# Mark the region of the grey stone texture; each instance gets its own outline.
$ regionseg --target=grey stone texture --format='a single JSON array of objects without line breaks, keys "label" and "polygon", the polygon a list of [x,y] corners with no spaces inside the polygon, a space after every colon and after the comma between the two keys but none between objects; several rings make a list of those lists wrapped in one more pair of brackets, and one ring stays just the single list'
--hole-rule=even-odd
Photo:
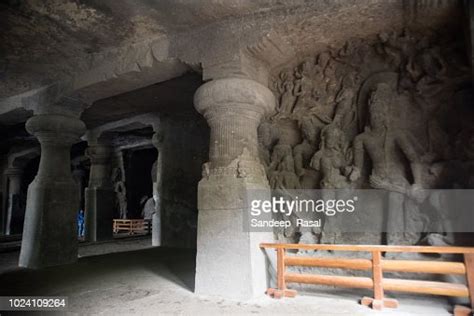
[{"label": "grey stone texture", "polygon": [[78,188],[71,175],[70,164],[70,152],[71,146],[85,131],[85,124],[77,118],[51,114],[34,116],[27,121],[26,127],[29,132],[37,137],[41,145],[41,159],[37,176],[29,186],[24,227],[19,265],[23,267],[34,268],[75,262],[77,258],[77,234],[76,215],[79,205]]},{"label": "grey stone texture", "polygon": [[115,196],[112,185],[111,178],[111,159],[113,148],[108,144],[102,144],[91,142],[85,153],[89,158],[91,163],[88,187],[85,190],[85,232],[86,240],[93,241],[107,240],[113,238],[112,224],[114,208],[114,200]]},{"label": "grey stone texture", "polygon": [[[172,247],[197,247],[196,293],[244,299],[264,294],[268,266],[257,244],[274,240],[272,235],[243,232],[246,190],[257,188],[270,193],[270,189],[373,188],[391,190],[390,223],[411,224],[417,221],[398,216],[408,208],[418,217],[415,201],[420,188],[473,188],[474,143],[472,97],[473,23],[473,1],[442,0],[387,1],[383,0],[285,1],[268,0],[132,1],[101,0],[79,1],[7,1],[0,11],[1,46],[0,77],[0,156],[1,192],[0,232],[8,234],[9,218],[15,215],[15,199],[28,174],[36,172],[25,165],[40,153],[24,152],[41,146],[41,159],[36,177],[29,185],[20,262],[21,267],[37,268],[73,262],[77,259],[76,215],[82,199],[78,183],[88,180],[85,198],[87,240],[94,241],[112,238],[110,220],[133,216],[127,154],[136,150],[156,148],[158,155],[152,177],[155,206],[152,245]],[[307,233],[276,231],[277,240],[295,242],[382,243],[382,236],[325,235],[324,230]],[[388,243],[416,244],[420,236],[389,236]],[[87,175],[76,184],[71,175],[71,154],[76,172]],[[401,205],[402,196],[412,197],[410,205]],[[12,168],[24,170],[22,181]]]},{"label": "grey stone texture", "polygon": [[[309,241],[327,243],[380,243],[384,236],[388,244],[416,244],[429,241],[420,234],[394,234],[401,227],[419,227],[410,231],[422,231],[423,222],[429,214],[422,214],[417,207],[427,199],[419,199],[420,189],[471,188],[471,174],[472,162],[463,152],[470,146],[461,140],[471,135],[474,116],[470,107],[470,73],[465,57],[455,50],[444,48],[462,45],[462,39],[454,36],[447,30],[420,30],[405,28],[399,31],[383,32],[371,38],[348,40],[345,44],[324,49],[299,61],[287,65],[274,73],[272,87],[279,102],[276,113],[266,117],[260,129],[260,158],[265,164],[272,189],[382,189],[390,191],[389,205],[382,228],[388,234],[368,236],[341,233],[337,236],[324,234],[324,230],[312,232],[312,236],[295,231],[278,231],[279,239],[292,242]],[[381,212],[375,202],[372,212]],[[331,218],[325,225],[337,225]]]},{"label": "grey stone texture", "polygon": [[259,248],[259,243],[271,239],[271,235],[247,232],[243,230],[245,215],[249,208],[245,196],[248,189],[269,189],[265,176],[265,172],[258,158],[258,143],[257,130],[261,117],[274,109],[275,100],[270,90],[257,82],[248,79],[234,78],[226,78],[211,81],[202,86],[195,94],[195,107],[207,120],[211,130],[209,162],[203,166],[203,177],[198,186],[198,231],[196,269],[196,293],[205,295],[224,296],[239,299],[249,299],[263,294],[267,285],[264,253]]}]

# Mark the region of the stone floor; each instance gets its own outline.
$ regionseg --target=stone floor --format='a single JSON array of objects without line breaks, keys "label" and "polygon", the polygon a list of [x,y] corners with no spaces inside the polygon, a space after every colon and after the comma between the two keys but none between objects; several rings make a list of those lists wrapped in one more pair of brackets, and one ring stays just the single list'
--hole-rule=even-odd
[{"label": "stone floor", "polygon": [[[399,298],[401,307],[397,310],[387,310],[378,313],[359,305],[357,301],[363,293],[356,292],[330,293],[330,291],[310,294],[300,295],[293,299],[274,300],[264,296],[251,301],[241,302],[198,296],[193,294],[194,280],[195,252],[190,250],[177,250],[162,248],[146,249],[93,256],[81,257],[76,264],[61,266],[34,271],[16,268],[15,264],[18,252],[0,253],[0,295],[60,295],[69,297],[69,314],[74,315],[94,314],[113,315],[148,315],[167,314],[190,315],[266,314],[321,315],[425,315],[433,316],[450,315],[449,311],[450,307],[445,299],[439,298],[416,296]],[[118,250],[122,247],[117,244],[112,249]],[[111,245],[103,244],[102,248],[111,248]],[[121,249],[131,249],[129,245]],[[102,246],[96,245],[98,249]]]}]

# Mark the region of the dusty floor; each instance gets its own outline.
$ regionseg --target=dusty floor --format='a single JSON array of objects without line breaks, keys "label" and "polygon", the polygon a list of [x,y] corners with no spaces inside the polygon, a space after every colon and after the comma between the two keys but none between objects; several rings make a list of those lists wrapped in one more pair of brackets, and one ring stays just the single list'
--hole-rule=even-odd
[{"label": "dusty floor", "polygon": [[[79,263],[34,271],[14,268],[18,252],[0,253],[0,290],[0,295],[60,295],[69,297],[69,314],[74,315],[94,314],[115,315],[148,315],[167,314],[190,315],[266,314],[319,315],[425,315],[433,316],[449,315],[450,305],[442,298],[431,298],[416,296],[400,298],[400,308],[396,310],[386,310],[382,312],[375,312],[356,303],[364,293],[339,292],[342,296],[329,292],[300,295],[293,299],[274,300],[264,296],[248,302],[241,302],[197,296],[193,294],[194,282],[195,253],[190,250],[176,250],[161,248],[149,248],[140,250],[79,258]],[[95,254],[107,247],[116,250],[133,248],[133,246],[114,245],[96,246]],[[138,244],[141,248],[146,242],[139,240]],[[0,312],[2,316],[7,314]]]}]

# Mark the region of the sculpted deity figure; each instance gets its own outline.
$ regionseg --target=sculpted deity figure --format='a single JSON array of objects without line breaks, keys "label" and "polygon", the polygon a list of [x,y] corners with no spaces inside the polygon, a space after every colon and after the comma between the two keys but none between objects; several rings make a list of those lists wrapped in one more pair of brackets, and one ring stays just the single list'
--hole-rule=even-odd
[{"label": "sculpted deity figure", "polygon": [[354,92],[352,88],[343,88],[338,94],[335,101],[337,102],[335,113],[333,120],[333,123],[343,130],[348,127],[351,123],[354,117],[353,108],[353,104]]},{"label": "sculpted deity figure", "polygon": [[307,60],[296,70],[296,74],[297,80],[294,89],[294,95],[298,97],[293,111],[296,112],[300,111],[305,108],[310,107],[314,93],[313,88],[313,82],[311,78],[313,67],[311,61]]},{"label": "sculpted deity figure", "polygon": [[114,190],[116,194],[116,200],[117,206],[119,210],[119,214],[120,218],[125,219],[127,218],[127,204],[126,191],[125,184],[123,181],[122,173],[121,169],[118,167],[116,168],[115,168],[113,172],[114,186]]},{"label": "sculpted deity figure", "polygon": [[293,151],[295,163],[295,167],[296,173],[300,180],[301,188],[306,189],[310,189],[318,187],[319,178],[319,174],[314,169],[308,168],[310,163],[311,158],[316,149],[316,144],[318,139],[319,133],[319,129],[312,125],[311,119],[303,119],[301,123],[301,128],[303,137],[303,141],[299,144],[294,147]]},{"label": "sculpted deity figure", "polygon": [[277,83],[277,89],[280,96],[280,101],[278,111],[278,116],[287,116],[291,114],[296,101],[297,97],[294,92],[295,87],[293,75],[291,71],[287,70],[280,74],[280,79]]},{"label": "sculpted deity figure", "polygon": [[[416,196],[416,191],[421,188],[422,167],[417,150],[417,145],[413,138],[407,133],[389,125],[389,107],[394,91],[386,84],[380,83],[373,92],[369,100],[370,123],[365,132],[357,136],[354,141],[354,152],[355,174],[358,174],[363,165],[364,153],[367,153],[372,163],[372,170],[369,180],[371,187],[378,189],[390,190],[387,221],[387,244],[413,244],[417,242],[420,236],[416,234],[400,233],[406,231],[414,231],[413,225],[418,225],[417,218],[417,208],[413,205],[404,205],[413,200],[403,198],[405,194]],[[412,184],[405,178],[404,159],[408,160],[414,184]]]},{"label": "sculpted deity figure", "polygon": [[343,131],[335,124],[331,124],[326,126],[321,133],[321,138],[320,149],[313,156],[310,164],[312,168],[321,172],[322,173],[321,188],[326,189],[335,189],[346,188],[349,186],[351,177],[350,177],[352,169],[350,166],[351,162],[351,153]]},{"label": "sculpted deity figure", "polygon": [[281,97],[280,102],[280,113],[286,114],[288,115],[292,113],[294,104],[296,100],[296,96],[294,94],[294,85],[292,81],[287,81],[283,84],[284,88],[284,91]]},{"label": "sculpted deity figure", "polygon": [[268,171],[270,186],[273,189],[283,189],[281,190],[290,189],[298,189],[300,186],[298,178],[295,173],[295,164],[293,156],[292,147],[288,144],[283,143],[281,137],[280,137],[277,144],[274,146],[273,151],[271,157],[271,162],[267,169]]},{"label": "sculpted deity figure", "polygon": [[[321,173],[320,186],[322,190],[322,197],[327,200],[332,199],[343,199],[346,194],[340,191],[334,191],[331,189],[343,189],[350,188],[352,179],[351,153],[343,131],[339,128],[337,124],[330,124],[323,129],[321,133],[321,138],[320,149],[314,155],[311,160],[311,167]],[[324,218],[324,227],[321,232],[320,239],[321,243],[335,243],[342,235],[337,231],[341,229],[341,224],[344,218],[340,216]]]},{"label": "sculpted deity figure", "polygon": [[319,54],[317,58],[317,66],[316,64],[318,74],[320,77],[324,77],[324,72],[329,63],[331,59],[331,56],[329,51],[324,51]]}]

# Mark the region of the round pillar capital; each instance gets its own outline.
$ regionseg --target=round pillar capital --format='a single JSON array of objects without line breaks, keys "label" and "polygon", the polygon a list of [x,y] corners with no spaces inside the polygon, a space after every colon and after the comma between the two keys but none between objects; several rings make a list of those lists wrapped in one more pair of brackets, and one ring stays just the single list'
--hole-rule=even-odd
[{"label": "round pillar capital", "polygon": [[194,98],[194,103],[196,110],[208,119],[214,116],[218,116],[227,115],[231,113],[238,114],[259,120],[264,114],[271,113],[275,108],[276,102],[273,93],[265,86],[251,79],[239,78],[225,78],[211,81],[204,84],[196,92]]},{"label": "round pillar capital", "polygon": [[27,131],[38,138],[40,142],[56,144],[71,144],[78,140],[86,131],[86,126],[81,120],[73,117],[55,114],[42,114],[40,115],[36,115],[27,120],[25,127]]}]

